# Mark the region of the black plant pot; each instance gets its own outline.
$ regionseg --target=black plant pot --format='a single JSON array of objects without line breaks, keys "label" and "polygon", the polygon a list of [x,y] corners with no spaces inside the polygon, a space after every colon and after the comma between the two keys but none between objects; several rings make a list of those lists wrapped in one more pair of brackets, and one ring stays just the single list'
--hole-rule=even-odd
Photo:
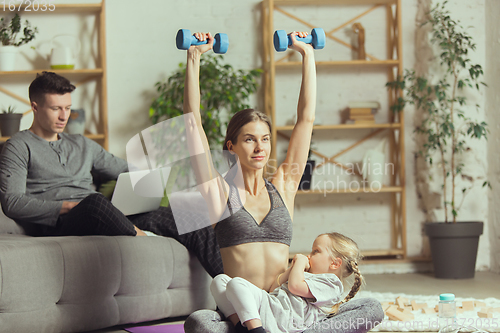
[{"label": "black plant pot", "polygon": [[425,223],[425,229],[426,233],[429,237],[435,276],[436,278],[451,279],[463,279],[474,278],[479,239],[480,236],[483,232],[483,222],[459,222],[455,223]]},{"label": "black plant pot", "polygon": [[310,190],[311,187],[312,175],[314,168],[315,164],[315,160],[308,160],[303,174],[298,187],[299,190]]},{"label": "black plant pot", "polygon": [[0,127],[1,135],[5,137],[11,136],[20,131],[20,122],[23,115],[18,113],[3,113],[5,114],[0,114]]}]

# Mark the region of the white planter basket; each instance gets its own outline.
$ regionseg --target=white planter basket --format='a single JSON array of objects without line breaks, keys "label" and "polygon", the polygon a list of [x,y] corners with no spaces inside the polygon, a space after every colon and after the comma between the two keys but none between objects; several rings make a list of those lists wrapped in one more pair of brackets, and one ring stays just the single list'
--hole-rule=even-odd
[{"label": "white planter basket", "polygon": [[16,56],[18,52],[18,48],[14,46],[0,46],[0,71],[13,71],[15,67],[15,62]]}]

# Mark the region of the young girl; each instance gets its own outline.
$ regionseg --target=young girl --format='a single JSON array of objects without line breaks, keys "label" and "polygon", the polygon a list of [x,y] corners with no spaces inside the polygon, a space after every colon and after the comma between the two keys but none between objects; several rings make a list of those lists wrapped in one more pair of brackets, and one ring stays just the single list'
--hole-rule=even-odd
[{"label": "young girl", "polygon": [[[237,314],[239,322],[236,326],[236,332],[302,332],[307,328],[324,319],[337,313],[339,305],[345,303],[355,296],[361,286],[362,278],[357,264],[361,257],[357,244],[351,239],[339,233],[320,234],[314,241],[311,253],[307,256],[300,254],[295,255],[291,265],[284,273],[278,275],[273,285],[274,291],[268,293],[240,277],[231,278],[225,274],[217,275],[210,288],[217,304],[226,317]],[[355,281],[348,295],[342,301],[343,287],[342,281],[353,273]]]}]

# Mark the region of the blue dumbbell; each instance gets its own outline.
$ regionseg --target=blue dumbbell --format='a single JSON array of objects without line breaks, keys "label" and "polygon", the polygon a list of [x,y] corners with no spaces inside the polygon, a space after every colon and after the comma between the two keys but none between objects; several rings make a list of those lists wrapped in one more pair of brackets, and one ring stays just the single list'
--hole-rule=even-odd
[{"label": "blue dumbbell", "polygon": [[[180,29],[177,34],[176,39],[176,44],[178,49],[187,50],[192,45],[198,45],[207,44],[209,40],[202,41],[198,40],[195,36],[191,34],[190,30],[186,29]],[[222,33],[216,33],[215,38],[213,49],[215,53],[223,54],[227,52],[229,43],[227,34]]]},{"label": "blue dumbbell", "polygon": [[[314,49],[320,49],[324,48],[326,42],[326,38],[324,30],[320,28],[314,28],[311,32],[307,37],[303,38],[296,36],[297,41],[301,41],[308,44],[312,44]],[[292,45],[292,41],[291,37],[287,35],[287,33],[283,30],[277,30],[274,34],[274,44],[276,51],[280,52],[285,51],[288,47]]]}]

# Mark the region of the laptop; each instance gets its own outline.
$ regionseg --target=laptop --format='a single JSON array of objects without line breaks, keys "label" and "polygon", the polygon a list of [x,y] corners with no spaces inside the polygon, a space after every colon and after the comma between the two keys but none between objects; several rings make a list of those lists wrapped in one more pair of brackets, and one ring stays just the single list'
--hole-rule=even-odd
[{"label": "laptop", "polygon": [[119,174],[111,202],[111,203],[125,215],[131,215],[148,212],[158,209],[164,194],[165,185],[171,169],[167,167],[153,170],[127,172]]}]

